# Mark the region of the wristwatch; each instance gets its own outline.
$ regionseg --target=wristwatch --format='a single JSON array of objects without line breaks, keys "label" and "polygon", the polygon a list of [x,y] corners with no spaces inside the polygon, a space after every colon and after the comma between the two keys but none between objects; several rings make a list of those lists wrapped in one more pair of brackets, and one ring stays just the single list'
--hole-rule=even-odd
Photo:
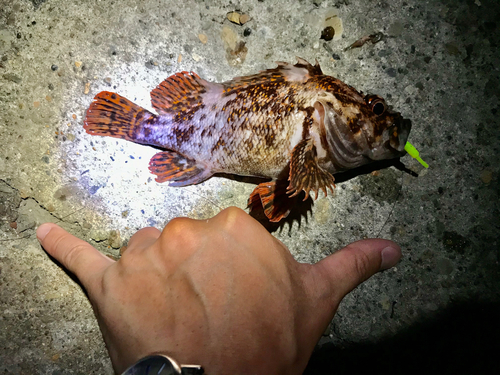
[{"label": "wristwatch", "polygon": [[205,373],[202,367],[198,365],[181,365],[173,359],[165,355],[159,354],[155,354],[143,358],[128,368],[122,375],[201,375]]}]

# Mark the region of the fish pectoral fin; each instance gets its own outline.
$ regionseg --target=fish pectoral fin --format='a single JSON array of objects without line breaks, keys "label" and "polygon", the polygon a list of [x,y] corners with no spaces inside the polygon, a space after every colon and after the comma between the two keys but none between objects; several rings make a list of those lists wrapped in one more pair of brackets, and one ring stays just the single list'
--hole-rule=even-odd
[{"label": "fish pectoral fin", "polygon": [[278,222],[287,217],[292,207],[279,203],[285,197],[288,201],[288,196],[286,194],[286,189],[280,189],[275,181],[271,181],[269,182],[265,182],[258,185],[251,194],[248,201],[248,208],[254,207],[257,204],[262,204],[263,209],[266,216],[271,222]]},{"label": "fish pectoral fin", "polygon": [[180,187],[200,183],[209,178],[212,174],[209,168],[203,164],[198,162],[195,160],[187,158],[180,154],[172,151],[163,151],[154,155],[150,161],[149,166],[149,170],[157,176],[155,180],[160,183],[166,181],[170,181],[169,186]]},{"label": "fish pectoral fin", "polygon": [[308,138],[299,142],[293,149],[290,163],[289,184],[287,188],[287,192],[292,197],[298,195],[303,189],[305,193],[304,201],[307,199],[311,190],[315,191],[315,198],[316,200],[320,189],[327,195],[327,189],[333,192],[335,177],[319,165],[316,149],[312,139]]}]

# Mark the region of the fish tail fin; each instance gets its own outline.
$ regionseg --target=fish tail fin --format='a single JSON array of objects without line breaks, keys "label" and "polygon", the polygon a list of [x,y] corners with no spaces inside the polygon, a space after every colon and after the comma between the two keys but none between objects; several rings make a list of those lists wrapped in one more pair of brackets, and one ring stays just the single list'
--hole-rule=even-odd
[{"label": "fish tail fin", "polygon": [[143,125],[150,124],[156,120],[157,116],[116,93],[104,91],[97,94],[87,110],[84,124],[84,128],[88,134],[113,137],[141,143],[148,143],[144,136]]}]

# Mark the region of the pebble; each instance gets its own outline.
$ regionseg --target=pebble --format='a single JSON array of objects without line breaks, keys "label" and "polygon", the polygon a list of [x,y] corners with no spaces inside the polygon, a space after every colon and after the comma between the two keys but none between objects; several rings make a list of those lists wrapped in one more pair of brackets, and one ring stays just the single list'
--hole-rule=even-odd
[{"label": "pebble", "polygon": [[335,34],[335,31],[333,27],[332,26],[328,26],[324,28],[321,33],[320,39],[322,39],[326,41],[328,41],[332,40]]},{"label": "pebble", "polygon": [[383,294],[380,298],[380,300],[379,301],[383,309],[387,311],[391,308],[392,304],[391,300],[389,296],[385,294]]},{"label": "pebble", "polygon": [[314,219],[319,225],[327,223],[329,219],[331,216],[331,207],[328,199],[320,199],[315,203],[316,209]]},{"label": "pebble", "polygon": [[99,229],[92,229],[89,234],[90,238],[96,242],[100,242],[108,239],[109,236],[107,231],[106,231]]},{"label": "pebble", "polygon": [[395,21],[389,28],[388,33],[393,36],[397,36],[401,35],[404,29],[404,27],[403,23],[399,21]]},{"label": "pebble", "polygon": [[452,43],[446,43],[445,46],[445,48],[448,54],[451,55],[459,55],[460,53],[460,51],[456,45]]},{"label": "pebble", "polygon": [[480,177],[483,183],[485,184],[489,184],[492,180],[493,174],[491,170],[484,169],[486,170],[481,171],[481,173]]},{"label": "pebble", "polygon": [[240,22],[242,25],[246,23],[250,20],[250,16],[248,14],[244,14],[240,16]]},{"label": "pebble", "polygon": [[397,73],[396,69],[392,68],[387,68],[385,72],[391,77],[396,77]]},{"label": "pebble", "polygon": [[227,18],[229,21],[239,25],[240,24],[240,14],[236,12],[231,12],[227,13]]},{"label": "pebble", "polygon": [[82,66],[82,62],[78,61],[74,61],[76,62],[74,63],[76,67],[76,68],[80,68]]},{"label": "pebble", "polygon": [[439,274],[443,275],[447,275],[451,274],[454,270],[454,265],[449,259],[445,258],[438,258],[436,262],[436,267]]},{"label": "pebble", "polygon": [[204,44],[206,44],[208,40],[207,36],[204,34],[198,34],[198,37],[200,41]]},{"label": "pebble", "polygon": [[229,27],[228,26],[224,26],[221,32],[221,37],[226,47],[226,49],[235,50],[238,39],[238,37],[236,33]]},{"label": "pebble", "polygon": [[111,247],[115,249],[118,249],[122,247],[122,241],[121,236],[119,230],[113,230],[109,232],[108,242]]},{"label": "pebble", "polygon": [[16,84],[21,83],[22,79],[20,77],[16,75],[11,73],[7,73],[2,76],[3,78],[9,81],[16,83]]}]

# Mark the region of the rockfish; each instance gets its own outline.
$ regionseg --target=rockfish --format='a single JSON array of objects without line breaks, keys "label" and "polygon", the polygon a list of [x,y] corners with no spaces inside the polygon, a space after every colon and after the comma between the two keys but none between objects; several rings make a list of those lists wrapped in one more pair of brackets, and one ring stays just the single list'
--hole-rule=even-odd
[{"label": "rockfish", "polygon": [[158,114],[144,109],[116,93],[104,91],[96,95],[86,114],[84,128],[88,134],[121,138],[137,143],[154,146],[164,150],[154,155],[148,166],[158,182],[169,181],[169,186],[183,186],[200,183],[217,173],[264,177],[270,180],[257,186],[251,195],[250,201],[261,200],[267,218],[276,222],[287,216],[290,210],[275,207],[275,198],[286,193],[290,198],[304,191],[307,198],[312,190],[317,196],[319,189],[325,193],[335,187],[333,174],[351,169],[378,160],[401,157],[406,153],[404,149],[411,127],[411,122],[389,109],[382,97],[363,94],[332,76],[324,75],[318,63],[314,66],[300,58],[295,65],[279,62],[278,67],[222,83],[208,82],[192,72],[181,72],[170,76],[151,92],[152,105]]}]

